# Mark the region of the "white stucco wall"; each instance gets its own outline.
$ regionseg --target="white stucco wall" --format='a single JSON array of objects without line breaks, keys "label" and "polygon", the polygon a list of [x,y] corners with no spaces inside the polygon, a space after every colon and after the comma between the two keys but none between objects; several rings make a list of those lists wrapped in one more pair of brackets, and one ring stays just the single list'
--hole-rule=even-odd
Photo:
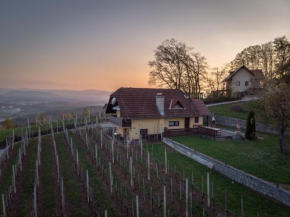
[{"label": "white stucco wall", "polygon": [[[245,69],[240,69],[232,78],[232,82],[231,86],[232,92],[242,92],[246,90],[246,89],[250,87],[251,83],[251,79],[253,78],[253,75]],[[249,86],[245,86],[245,81],[247,81],[249,82]],[[240,86],[237,86],[236,83],[238,81],[240,82]]]},{"label": "white stucco wall", "polygon": [[[148,129],[148,134],[159,134],[159,133],[164,131],[164,127],[170,129],[184,129],[185,125],[185,118],[170,118],[166,119],[162,118],[160,119],[133,119],[129,135],[130,140],[137,139],[141,138],[140,137],[140,129]],[[200,125],[203,125],[203,116],[199,116],[199,122],[195,124],[195,117],[191,117],[190,120],[189,127],[191,128],[196,127]],[[179,121],[179,126],[169,126],[169,121]]]}]

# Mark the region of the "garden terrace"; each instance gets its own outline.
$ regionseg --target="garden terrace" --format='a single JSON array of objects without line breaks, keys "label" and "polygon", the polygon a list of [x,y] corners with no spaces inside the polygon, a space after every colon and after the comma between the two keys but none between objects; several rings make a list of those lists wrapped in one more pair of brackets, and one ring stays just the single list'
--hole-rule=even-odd
[{"label": "garden terrace", "polygon": [[250,110],[253,110],[257,117],[263,110],[260,101],[252,101],[246,102],[240,101],[242,102],[237,102],[226,104],[217,105],[213,106],[209,106],[208,108],[212,114],[216,115],[229,117],[238,118],[243,120],[247,120],[248,114]]},{"label": "garden terrace", "polygon": [[[237,140],[227,140],[219,141],[213,140],[196,135],[175,137],[172,139],[199,152],[221,161],[246,172],[265,180],[276,184],[278,183],[287,189],[290,189],[290,176],[286,175],[290,170],[290,155],[281,155],[280,153],[278,136],[269,134],[259,134],[264,137],[255,141]],[[286,142],[290,143],[290,140],[287,136]]]}]

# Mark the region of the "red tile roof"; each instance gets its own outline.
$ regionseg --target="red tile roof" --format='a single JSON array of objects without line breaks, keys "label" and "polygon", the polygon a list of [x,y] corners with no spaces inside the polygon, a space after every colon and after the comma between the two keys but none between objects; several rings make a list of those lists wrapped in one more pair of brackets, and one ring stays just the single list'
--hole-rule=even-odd
[{"label": "red tile roof", "polygon": [[[185,97],[185,94],[181,90],[171,89],[165,89],[143,88],[120,88],[110,95],[110,99],[105,113],[111,113],[115,112],[112,108],[117,105],[119,105],[121,112],[121,117],[134,119],[135,118],[158,118],[165,117],[163,118],[178,117],[188,117],[201,116],[199,110],[201,111],[203,106],[206,108],[202,100],[196,101],[199,109],[197,107],[195,104],[195,100],[193,101],[189,98]],[[164,115],[160,114],[156,106],[156,99],[155,97],[157,93],[161,93],[164,97]],[[174,101],[176,102],[179,101],[185,109],[170,109],[170,105]],[[111,104],[111,100],[116,97],[117,104],[113,105]]]},{"label": "red tile roof", "polygon": [[176,100],[172,100],[171,105],[171,109],[175,107],[174,106],[178,104],[179,105],[183,108],[185,107],[182,105],[182,102],[181,104],[179,100],[175,99]]},{"label": "red tile roof", "polygon": [[193,103],[198,111],[200,115],[205,116],[210,116],[211,114],[211,113],[207,107],[205,105],[203,101],[204,100],[196,99],[192,99]]}]

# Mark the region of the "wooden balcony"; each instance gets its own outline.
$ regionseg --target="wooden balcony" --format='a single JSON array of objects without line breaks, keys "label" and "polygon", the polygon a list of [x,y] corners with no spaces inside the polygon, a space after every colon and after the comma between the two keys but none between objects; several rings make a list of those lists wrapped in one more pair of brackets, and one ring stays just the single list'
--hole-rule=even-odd
[{"label": "wooden balcony", "polygon": [[131,119],[125,119],[118,117],[113,116],[109,116],[109,122],[110,122],[121,127],[131,127]]}]

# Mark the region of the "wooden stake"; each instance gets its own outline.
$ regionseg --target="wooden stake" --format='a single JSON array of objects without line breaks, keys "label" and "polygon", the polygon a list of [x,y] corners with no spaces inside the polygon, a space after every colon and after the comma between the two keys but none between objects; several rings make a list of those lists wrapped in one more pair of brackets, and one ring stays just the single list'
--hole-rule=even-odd
[{"label": "wooden stake", "polygon": [[89,204],[90,200],[90,194],[89,189],[90,191],[89,179],[88,170],[86,170],[86,175],[87,183],[86,181],[87,189],[87,201]]},{"label": "wooden stake", "polygon": [[127,159],[129,159],[129,141],[127,139]]},{"label": "wooden stake", "polygon": [[136,217],[139,217],[139,202],[138,195],[136,195]]},{"label": "wooden stake", "polygon": [[62,212],[63,216],[67,216],[65,214],[65,202],[64,189],[63,176],[61,179],[61,196],[62,194],[61,198],[62,208]]},{"label": "wooden stake", "polygon": [[3,217],[7,217],[6,208],[4,196],[4,194],[2,194],[2,201],[3,209],[2,207],[3,213]]},{"label": "wooden stake", "polygon": [[[112,162],[114,165],[114,138],[112,141]],[[113,135],[113,139],[115,136],[116,135]]]},{"label": "wooden stake", "polygon": [[111,162],[109,162],[109,171],[110,183],[110,187],[111,195],[113,192],[113,186],[112,179],[112,175]]},{"label": "wooden stake", "polygon": [[102,129],[100,129],[101,143],[101,150],[103,146],[103,141],[102,136],[103,132],[102,134]]},{"label": "wooden stake", "polygon": [[131,155],[130,157],[130,174],[131,186],[133,186],[133,160]]},{"label": "wooden stake", "polygon": [[15,176],[15,167],[14,164],[12,168],[13,168],[12,182],[13,183],[14,195],[16,193],[16,189]]},{"label": "wooden stake", "polygon": [[37,217],[37,192],[36,187],[37,189],[36,184],[35,182],[34,187],[34,197],[33,204],[34,212],[34,216]]},{"label": "wooden stake", "polygon": [[150,156],[149,152],[147,152],[148,156],[148,179],[150,182]]},{"label": "wooden stake", "polygon": [[98,152],[97,145],[95,145],[95,152],[96,162],[96,166],[98,166]]},{"label": "wooden stake", "polygon": [[163,185],[163,194],[164,198],[163,196],[164,211],[164,217],[166,217],[166,187],[167,186]]},{"label": "wooden stake", "polygon": [[153,198],[152,187],[150,187],[150,205],[151,213],[153,210]]},{"label": "wooden stake", "polygon": [[77,172],[79,176],[79,161],[78,152],[78,148],[76,151],[76,158],[77,168]]},{"label": "wooden stake", "polygon": [[186,217],[188,217],[188,178],[186,178]]},{"label": "wooden stake", "polygon": [[207,198],[208,208],[210,205],[210,183],[209,176],[209,172],[207,172]]},{"label": "wooden stake", "polygon": [[168,167],[167,162],[167,154],[166,147],[164,152],[165,154],[165,163],[164,161],[165,165],[165,173],[167,176],[167,165]]}]

